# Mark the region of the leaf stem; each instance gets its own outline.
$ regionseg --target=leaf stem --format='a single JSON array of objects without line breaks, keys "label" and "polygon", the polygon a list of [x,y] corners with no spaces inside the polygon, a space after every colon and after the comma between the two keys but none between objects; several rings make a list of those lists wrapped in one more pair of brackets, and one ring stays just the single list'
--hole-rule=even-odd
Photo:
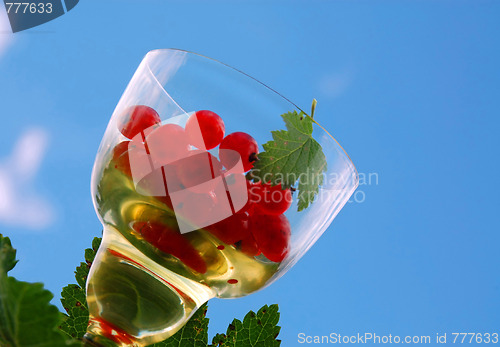
[{"label": "leaf stem", "polygon": [[317,104],[317,100],[313,98],[311,109],[311,118],[315,117],[314,116],[315,109]]}]

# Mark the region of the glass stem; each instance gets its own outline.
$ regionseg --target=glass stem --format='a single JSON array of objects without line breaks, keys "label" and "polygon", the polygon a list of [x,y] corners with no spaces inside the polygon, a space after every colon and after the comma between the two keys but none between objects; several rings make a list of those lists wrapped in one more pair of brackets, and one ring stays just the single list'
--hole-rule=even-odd
[{"label": "glass stem", "polygon": [[106,226],[102,243],[92,265],[87,282],[87,297],[90,319],[85,338],[94,344],[88,346],[113,347],[142,347],[161,341],[175,334],[190,318],[195,311],[215,294],[209,287],[182,276],[155,262],[133,245],[117,230],[110,226]]}]

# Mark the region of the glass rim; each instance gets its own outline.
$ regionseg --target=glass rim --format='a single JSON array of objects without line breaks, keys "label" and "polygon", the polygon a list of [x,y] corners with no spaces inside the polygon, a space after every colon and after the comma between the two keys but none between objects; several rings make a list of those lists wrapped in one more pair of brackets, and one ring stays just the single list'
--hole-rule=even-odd
[{"label": "glass rim", "polygon": [[[147,52],[143,59],[144,61],[151,54],[172,51],[181,52],[207,59],[226,67],[247,77],[256,82],[285,100],[293,106],[299,111],[303,113],[312,120],[312,122],[324,131],[335,143],[340,149],[343,154],[347,159],[355,174],[355,186],[357,187],[359,180],[359,173],[349,154],[346,151],[333,135],[305,111],[289,99],[271,87],[252,76],[239,69],[214,58],[195,52],[178,48],[160,48],[158,49],[154,49]],[[157,77],[150,67],[149,62],[145,61],[149,71],[155,80],[161,87],[165,93],[169,93],[164,88],[163,84],[159,81]]]}]

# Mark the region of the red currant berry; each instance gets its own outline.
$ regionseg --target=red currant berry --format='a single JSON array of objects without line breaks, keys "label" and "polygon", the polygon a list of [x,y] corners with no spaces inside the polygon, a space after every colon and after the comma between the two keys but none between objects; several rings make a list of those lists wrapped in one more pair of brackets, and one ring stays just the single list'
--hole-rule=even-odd
[{"label": "red currant berry", "polygon": [[219,181],[214,191],[218,198],[228,200],[230,201],[232,211],[239,213],[246,212],[250,206],[249,187],[250,181],[247,180],[244,173],[229,173],[231,174],[224,173],[218,181]]},{"label": "red currant berry", "polygon": [[154,166],[159,167],[186,156],[189,150],[188,140],[184,130],[181,126],[173,124],[166,124],[153,130],[146,138],[146,144]]},{"label": "red currant berry", "polygon": [[220,116],[213,112],[205,110],[201,110],[196,112],[188,118],[185,128],[190,144],[200,149],[210,150],[210,149],[214,148],[220,144],[224,136],[225,128],[224,122]]},{"label": "red currant berry", "polygon": [[257,256],[258,255],[260,251],[258,246],[254,238],[251,234],[248,234],[245,238],[241,240],[239,248],[240,248],[240,251],[247,255],[251,257]]},{"label": "red currant berry", "polygon": [[219,147],[219,157],[222,163],[227,169],[231,169],[237,164],[240,159],[242,160],[243,170],[245,172],[251,169],[257,159],[258,149],[258,145],[255,139],[247,133],[241,132],[234,132],[225,137]]},{"label": "red currant berry", "polygon": [[164,174],[164,178],[166,182],[167,188],[168,193],[171,194],[185,189],[185,187],[182,183],[177,174],[177,166],[175,162],[172,164],[168,164],[162,167],[162,173]]},{"label": "red currant berry", "polygon": [[217,201],[214,195],[210,193],[196,193],[186,190],[174,199],[174,212],[186,221],[187,223],[196,228],[200,228],[210,224],[211,217]]},{"label": "red currant berry", "polygon": [[236,243],[244,238],[249,235],[248,228],[248,216],[243,213],[237,213],[221,221],[206,228],[208,230],[215,236],[220,240],[225,243],[230,245]]},{"label": "red currant berry", "polygon": [[156,199],[164,204],[171,210],[173,210],[173,205],[171,199],[169,195],[165,195],[167,196],[154,196]]},{"label": "red currant berry", "polygon": [[175,163],[177,176],[184,187],[194,192],[201,193],[207,193],[213,189],[216,183],[215,177],[219,176],[222,170],[222,166],[217,158],[208,152],[201,150],[193,150],[188,153],[188,157],[179,160]]},{"label": "red currant berry", "polygon": [[132,228],[136,231],[141,234],[144,239],[145,240],[157,248],[158,241],[162,235],[163,229],[160,225],[152,222],[134,222]]},{"label": "red currant berry", "polygon": [[191,245],[189,241],[182,236],[178,230],[160,223],[148,221],[150,222],[135,222],[132,227],[143,236],[146,241],[163,252],[175,256],[187,266],[200,273],[205,273],[207,270],[206,263],[195,248]]},{"label": "red currant berry", "polygon": [[264,184],[260,183],[253,186],[252,195],[251,194],[256,209],[265,214],[278,215],[282,214],[292,205],[292,195],[290,189],[282,189],[281,183],[272,187],[270,183]]},{"label": "red currant berry", "polygon": [[125,113],[121,117],[122,121],[119,126],[121,133],[126,137],[130,139],[134,138],[138,134],[147,129],[161,122],[161,120],[157,112],[153,109],[147,106],[141,105],[136,105],[138,106],[133,106],[125,110]]},{"label": "red currant berry", "polygon": [[261,188],[260,187],[260,182],[259,184],[251,182],[252,181],[247,181],[247,185],[248,201],[246,205],[246,210],[249,214],[253,214],[255,209],[255,205],[261,200],[260,193]]},{"label": "red currant berry", "polygon": [[179,259],[187,266],[200,273],[206,273],[207,269],[206,263],[199,253],[190,243],[187,239],[186,239],[177,231],[167,228],[158,241],[158,248],[164,252],[173,255]]},{"label": "red currant berry", "polygon": [[274,262],[281,262],[289,252],[289,244],[291,233],[290,225],[288,219],[283,215],[269,215],[256,213],[250,216],[249,224],[249,228],[260,250],[261,250],[265,257]]},{"label": "red currant berry", "polygon": [[112,165],[117,169],[123,172],[127,176],[131,177],[131,172],[129,156],[128,152],[130,141],[123,141],[113,148],[113,154]]}]

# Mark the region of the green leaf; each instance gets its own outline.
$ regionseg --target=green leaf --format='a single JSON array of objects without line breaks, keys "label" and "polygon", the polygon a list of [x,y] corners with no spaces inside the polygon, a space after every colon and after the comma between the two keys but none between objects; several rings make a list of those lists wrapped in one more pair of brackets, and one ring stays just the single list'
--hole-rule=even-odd
[{"label": "green leaf", "polygon": [[61,330],[73,338],[81,338],[85,334],[89,319],[89,313],[84,290],[80,286],[72,284],[74,285],[69,285],[63,288],[61,295],[62,297],[61,301],[68,315],[64,321],[60,326]]},{"label": "green leaf", "polygon": [[75,277],[80,287],[85,290],[86,283],[90,268],[95,258],[97,252],[101,243],[102,239],[98,237],[95,237],[92,242],[92,248],[85,249],[85,263],[82,262],[76,269],[75,273]]},{"label": "green leaf", "polygon": [[252,347],[256,346],[263,347],[269,347],[280,346],[281,341],[276,339],[281,329],[277,325],[279,321],[278,305],[273,305],[269,306],[265,305],[255,314],[252,310],[247,314],[242,322],[235,318],[228,328],[226,334],[217,334],[213,339],[212,346],[231,347]]},{"label": "green leaf", "polygon": [[195,313],[182,329],[178,331],[175,335],[164,341],[151,345],[154,347],[207,347],[208,343],[208,326],[209,320],[206,316],[207,308],[207,303],[204,303]]},{"label": "green leaf", "polygon": [[12,247],[9,239],[0,235],[0,333],[0,346],[5,347],[22,347],[26,346],[39,347],[81,346],[80,342],[71,339],[61,333],[58,327],[62,320],[62,316],[56,307],[50,304],[53,297],[52,293],[44,289],[42,283],[30,283],[19,281],[7,275],[7,271],[11,270],[15,264],[15,251]]},{"label": "green leaf", "polygon": [[298,211],[305,209],[313,202],[319,190],[319,186],[323,183],[323,174],[327,169],[326,159],[321,146],[312,136],[313,128],[313,119],[302,112],[298,114],[295,110],[281,115],[286,125],[287,130],[272,131],[273,140],[263,144],[264,152],[260,152],[252,170],[247,177],[258,181],[270,182],[273,186],[281,183],[286,188],[294,186],[298,181]]},{"label": "green leaf", "polygon": [[80,263],[75,272],[75,277],[78,284],[70,284],[63,288],[61,295],[61,302],[68,315],[65,320],[61,325],[61,329],[70,336],[76,338],[81,338],[85,333],[87,328],[89,317],[88,304],[87,306],[85,287],[90,268],[101,242],[101,238],[95,237],[92,243],[92,248],[86,249],[85,252],[85,262]]},{"label": "green leaf", "polygon": [[12,247],[10,239],[8,237],[4,237],[0,233],[0,275],[5,274],[9,271],[13,269],[17,262],[16,257],[16,250]]}]

